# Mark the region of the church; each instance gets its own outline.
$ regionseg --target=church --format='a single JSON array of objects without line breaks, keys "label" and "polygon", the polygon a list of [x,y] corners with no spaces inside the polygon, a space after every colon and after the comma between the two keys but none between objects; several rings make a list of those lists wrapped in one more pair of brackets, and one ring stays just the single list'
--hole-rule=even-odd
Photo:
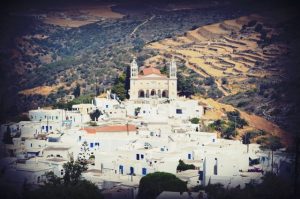
[{"label": "church", "polygon": [[129,89],[130,100],[147,99],[147,98],[158,99],[168,99],[173,100],[177,98],[177,77],[176,73],[177,69],[176,63],[172,57],[169,67],[169,74],[168,76],[161,73],[159,69],[152,67],[146,67],[140,71],[135,59],[132,62],[130,68],[130,91]]}]

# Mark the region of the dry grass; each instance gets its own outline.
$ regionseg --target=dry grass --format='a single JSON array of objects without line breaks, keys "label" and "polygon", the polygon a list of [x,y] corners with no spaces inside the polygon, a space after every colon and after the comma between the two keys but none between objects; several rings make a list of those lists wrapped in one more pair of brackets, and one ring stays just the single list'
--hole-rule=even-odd
[{"label": "dry grass", "polygon": [[203,26],[202,28],[212,33],[217,34],[224,35],[229,34],[229,31],[227,31],[220,27],[220,23],[214,23],[216,24],[206,25],[208,26]]},{"label": "dry grass", "polygon": [[[251,15],[235,19],[227,20],[223,22],[200,27],[194,30],[188,32],[183,36],[172,39],[167,39],[149,44],[146,46],[151,49],[156,49],[164,53],[173,54],[185,60],[186,66],[198,73],[205,76],[212,76],[217,78],[226,77],[232,80],[238,80],[230,83],[236,85],[228,85],[231,94],[241,91],[245,91],[248,87],[233,82],[238,82],[239,78],[244,77],[248,78],[248,74],[257,77],[262,77],[274,74],[274,71],[268,71],[263,69],[257,70],[251,70],[257,61],[268,61],[281,54],[286,53],[286,46],[271,45],[267,48],[262,49],[258,44],[260,40],[260,34],[254,31],[244,35],[240,38],[233,37],[230,32],[235,30],[238,36],[239,34],[239,30],[251,20],[256,20],[262,23],[265,19],[257,15]],[[268,28],[272,31],[272,34],[276,34],[276,30]],[[275,52],[274,55],[268,53],[270,52]],[[249,51],[256,52],[254,53],[249,53]],[[219,60],[220,59],[226,62],[225,63]],[[217,87],[222,90],[220,86]]]},{"label": "dry grass", "polygon": [[[61,12],[55,12],[48,14],[48,16],[44,19],[44,23],[60,26],[67,27],[78,27],[92,23],[96,22],[103,19],[116,19],[121,18],[125,15],[118,13],[111,10],[111,5],[96,5],[94,6],[69,7],[65,9]],[[74,17],[80,17],[84,18],[82,20],[74,19]]]},{"label": "dry grass", "polygon": [[240,112],[242,118],[246,120],[248,122],[248,126],[243,129],[239,130],[239,133],[241,137],[246,131],[251,130],[260,129],[258,130],[263,130],[269,134],[270,135],[277,136],[281,138],[283,143],[287,145],[291,144],[292,142],[291,138],[287,135],[290,135],[282,129],[277,125],[269,121],[262,117],[244,112],[230,105],[220,103],[210,98],[206,99],[201,98],[197,98],[200,102],[206,104],[211,107],[213,108],[211,109],[206,111],[206,113],[203,118],[209,120],[216,120],[226,116],[225,112],[237,110]]},{"label": "dry grass", "polygon": [[114,19],[122,18],[124,15],[121,14],[113,11],[111,10],[111,6],[109,5],[105,5],[107,6],[101,6],[88,8],[83,10],[84,11],[88,13],[88,15],[98,17]]},{"label": "dry grass", "polygon": [[[215,77],[220,77],[224,76],[223,71],[213,68],[209,65],[204,63],[207,61],[200,58],[191,58],[189,61],[192,63],[194,63],[201,68],[209,75]],[[206,60],[209,61],[209,59]]]},{"label": "dry grass", "polygon": [[68,19],[57,17],[49,17],[44,20],[44,23],[60,26],[67,27],[78,27],[89,24],[95,22],[95,21],[88,20],[82,21],[78,20]]},{"label": "dry grass", "polygon": [[40,95],[47,96],[52,93],[56,91],[58,88],[62,86],[60,83],[59,85],[47,86],[40,86],[33,88],[20,91],[19,94],[26,95]]}]

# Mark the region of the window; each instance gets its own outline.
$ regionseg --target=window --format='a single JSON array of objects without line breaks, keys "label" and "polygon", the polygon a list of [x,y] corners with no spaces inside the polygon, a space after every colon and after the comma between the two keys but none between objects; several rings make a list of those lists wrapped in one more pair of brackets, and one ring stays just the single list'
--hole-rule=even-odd
[{"label": "window", "polygon": [[106,105],[106,108],[110,107],[108,106],[110,105]]},{"label": "window", "polygon": [[144,155],[142,153],[141,155],[141,159],[144,159]]},{"label": "window", "polygon": [[188,159],[191,159],[191,154],[188,154]]},{"label": "window", "polygon": [[92,143],[90,143],[90,148],[93,148],[94,144]]},{"label": "window", "polygon": [[203,180],[203,171],[199,171],[199,180]]},{"label": "window", "polygon": [[44,126],[42,126],[43,131],[44,130]]},{"label": "window", "polygon": [[134,173],[134,168],[132,167],[130,167],[130,175],[133,175]]},{"label": "window", "polygon": [[146,168],[142,168],[142,175],[147,175],[147,169]]},{"label": "window", "polygon": [[214,172],[214,175],[218,175],[218,172],[217,169],[218,171],[217,166],[217,158],[215,158]]},{"label": "window", "polygon": [[122,164],[121,166],[120,164],[119,169],[120,174],[124,174],[123,173],[124,168]]},{"label": "window", "polygon": [[176,109],[176,114],[182,114],[182,109]]},{"label": "window", "polygon": [[140,158],[139,154],[136,154],[136,160],[139,160]]}]

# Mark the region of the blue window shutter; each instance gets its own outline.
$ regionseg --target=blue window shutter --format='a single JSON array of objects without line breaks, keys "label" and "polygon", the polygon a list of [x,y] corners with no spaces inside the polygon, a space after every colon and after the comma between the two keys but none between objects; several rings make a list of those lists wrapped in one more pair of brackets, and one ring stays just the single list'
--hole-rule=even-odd
[{"label": "blue window shutter", "polygon": [[146,168],[142,168],[142,175],[147,175],[147,169]]}]

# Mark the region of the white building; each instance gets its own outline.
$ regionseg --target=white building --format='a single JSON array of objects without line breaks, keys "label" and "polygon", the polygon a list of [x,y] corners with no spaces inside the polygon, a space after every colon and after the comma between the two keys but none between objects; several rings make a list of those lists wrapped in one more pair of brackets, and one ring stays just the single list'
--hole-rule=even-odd
[{"label": "white building", "polygon": [[73,111],[77,111],[81,113],[82,114],[86,114],[84,115],[91,113],[95,108],[96,107],[92,104],[74,104],[76,105],[72,105],[72,109]]},{"label": "white building", "polygon": [[[79,110],[73,111],[68,111],[60,109],[49,110],[47,109],[43,109],[37,108],[39,109],[29,111],[29,117],[31,121],[35,121],[52,122],[60,122],[62,126],[80,126],[80,125],[90,121],[90,117],[89,114],[85,113],[85,110],[82,110],[82,114]],[[45,130],[47,133],[50,129],[51,131],[50,126],[46,125]],[[89,109],[94,106],[90,105],[88,109]]]},{"label": "white building", "polygon": [[161,74],[160,70],[152,67],[145,67],[140,73],[137,64],[134,58],[131,64],[130,88],[129,94],[130,96],[130,100],[135,100],[143,98],[154,98],[177,99],[177,78],[176,73],[177,67],[173,58],[171,62],[169,68],[169,78],[165,75]]}]

